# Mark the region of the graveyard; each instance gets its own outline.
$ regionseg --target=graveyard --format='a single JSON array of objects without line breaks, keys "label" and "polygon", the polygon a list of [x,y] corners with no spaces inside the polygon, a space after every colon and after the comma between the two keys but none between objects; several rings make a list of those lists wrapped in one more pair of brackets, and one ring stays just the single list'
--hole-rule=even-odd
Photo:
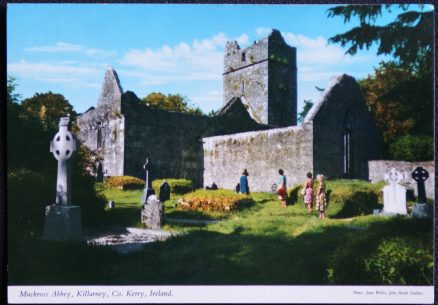
[{"label": "graveyard", "polygon": [[[143,285],[153,284],[222,285],[247,284],[280,285],[364,284],[371,285],[432,285],[433,271],[432,218],[414,218],[409,215],[389,216],[373,215],[373,209],[383,209],[383,195],[381,191],[385,182],[373,184],[359,180],[327,180],[327,189],[332,191],[327,220],[319,220],[316,212],[308,213],[298,192],[300,186],[290,189],[287,208],[282,208],[275,193],[251,193],[252,205],[229,212],[182,209],[178,202],[191,194],[170,194],[170,198],[164,202],[161,229],[152,231],[168,232],[168,236],[127,250],[110,244],[91,244],[85,239],[90,236],[101,236],[125,232],[127,228],[131,230],[147,230],[141,219],[142,206],[140,200],[144,190],[122,190],[118,188],[108,188],[102,183],[96,184],[96,191],[113,203],[105,208],[99,226],[83,227],[84,240],[56,241],[41,240],[42,232],[37,230],[30,236],[9,239],[9,257],[13,257],[9,265],[9,280],[11,285]],[[234,191],[214,190],[197,190],[198,196],[223,197]],[[408,200],[407,209],[411,212],[416,200]]]}]

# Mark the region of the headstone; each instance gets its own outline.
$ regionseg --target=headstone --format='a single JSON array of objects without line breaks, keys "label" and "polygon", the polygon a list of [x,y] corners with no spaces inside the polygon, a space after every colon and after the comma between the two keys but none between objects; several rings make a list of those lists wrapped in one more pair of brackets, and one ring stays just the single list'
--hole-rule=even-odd
[{"label": "headstone", "polygon": [[146,204],[147,200],[149,196],[155,194],[155,192],[152,187],[151,184],[151,182],[149,172],[150,163],[148,158],[146,158],[143,168],[145,171],[145,188],[144,188],[141,200],[141,204],[143,205]]},{"label": "headstone", "polygon": [[385,175],[385,180],[389,182],[389,184],[383,188],[384,201],[383,214],[400,214],[405,215],[407,214],[406,197],[406,188],[398,183],[404,179],[403,173],[399,172],[394,168],[392,168],[389,173]]},{"label": "headstone", "polygon": [[432,218],[433,214],[433,210],[431,205],[424,203],[418,203],[414,205],[412,209],[412,217],[415,218]]},{"label": "headstone", "polygon": [[108,201],[108,208],[110,209],[114,209],[115,207],[115,202],[113,201]]},{"label": "headstone", "polygon": [[166,180],[161,184],[159,194],[159,199],[162,203],[163,202],[170,199],[170,192],[171,190],[169,185]]},{"label": "headstone", "polygon": [[82,238],[81,225],[81,220],[80,207],[71,204],[71,197],[70,160],[73,154],[77,149],[77,145],[76,140],[72,134],[68,131],[69,117],[61,117],[59,124],[59,130],[54,137],[50,144],[50,151],[58,161],[58,165],[55,204],[46,207],[45,212],[45,222],[43,235],[43,239],[48,240],[78,240]]},{"label": "headstone", "polygon": [[412,173],[412,178],[417,182],[418,192],[418,198],[417,202],[420,203],[427,203],[426,199],[425,182],[429,177],[429,175],[428,171],[421,167],[417,167]]},{"label": "headstone", "polygon": [[146,205],[145,203],[141,212],[141,223],[145,225],[149,229],[160,229],[162,224],[163,216],[163,210],[164,210],[162,202],[154,195],[150,195],[147,200]]}]

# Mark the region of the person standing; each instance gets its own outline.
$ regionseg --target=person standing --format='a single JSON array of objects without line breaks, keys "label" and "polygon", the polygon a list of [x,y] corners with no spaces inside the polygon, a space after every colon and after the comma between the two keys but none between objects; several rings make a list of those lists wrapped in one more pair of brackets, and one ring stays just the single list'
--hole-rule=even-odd
[{"label": "person standing", "polygon": [[317,201],[317,209],[319,212],[319,218],[324,220],[325,216],[325,211],[327,207],[326,192],[326,190],[324,181],[324,177],[323,175],[319,175],[318,174],[317,179],[319,183],[316,199]]},{"label": "person standing", "polygon": [[247,176],[249,175],[247,169],[244,169],[240,178],[240,193],[247,194],[249,195],[250,194],[248,180]]},{"label": "person standing", "polygon": [[284,175],[284,171],[281,169],[279,169],[280,179],[279,177],[278,186],[277,192],[279,200],[280,198],[282,208],[283,207],[286,207],[287,193],[287,187],[286,176]]},{"label": "person standing", "polygon": [[308,172],[306,181],[304,185],[304,202],[307,207],[308,212],[311,213],[313,206],[313,184],[312,173]]}]

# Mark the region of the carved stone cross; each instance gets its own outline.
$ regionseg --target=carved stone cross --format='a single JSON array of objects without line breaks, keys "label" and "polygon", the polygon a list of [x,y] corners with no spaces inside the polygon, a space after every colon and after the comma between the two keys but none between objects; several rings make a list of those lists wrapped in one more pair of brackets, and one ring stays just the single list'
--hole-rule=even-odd
[{"label": "carved stone cross", "polygon": [[50,151],[58,161],[57,181],[56,194],[56,204],[63,205],[69,205],[71,197],[70,182],[70,172],[69,161],[74,153],[77,149],[76,140],[68,129],[69,117],[61,117],[59,124],[59,130],[54,137],[50,144]]},{"label": "carved stone cross", "polygon": [[403,181],[404,177],[403,173],[399,172],[394,168],[392,168],[388,174],[385,174],[385,180],[387,180],[391,185],[398,184],[402,179]]},{"label": "carved stone cross", "polygon": [[425,184],[424,182],[429,178],[429,174],[428,171],[421,167],[417,167],[412,173],[412,178],[417,182],[418,194],[418,202],[425,203],[426,203],[426,197]]}]

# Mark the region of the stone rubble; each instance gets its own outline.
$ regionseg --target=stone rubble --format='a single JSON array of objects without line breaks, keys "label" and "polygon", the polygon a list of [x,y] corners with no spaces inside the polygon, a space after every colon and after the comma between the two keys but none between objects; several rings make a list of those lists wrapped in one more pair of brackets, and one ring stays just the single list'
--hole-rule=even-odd
[{"label": "stone rubble", "polygon": [[149,243],[159,241],[164,241],[174,236],[180,235],[182,233],[160,230],[143,229],[129,227],[124,230],[115,231],[99,236],[89,236],[85,238],[88,245],[103,246],[109,246],[119,253],[126,254],[140,250]]}]

